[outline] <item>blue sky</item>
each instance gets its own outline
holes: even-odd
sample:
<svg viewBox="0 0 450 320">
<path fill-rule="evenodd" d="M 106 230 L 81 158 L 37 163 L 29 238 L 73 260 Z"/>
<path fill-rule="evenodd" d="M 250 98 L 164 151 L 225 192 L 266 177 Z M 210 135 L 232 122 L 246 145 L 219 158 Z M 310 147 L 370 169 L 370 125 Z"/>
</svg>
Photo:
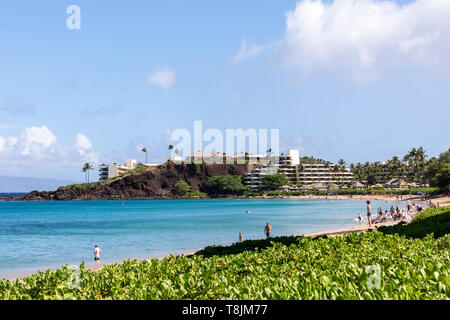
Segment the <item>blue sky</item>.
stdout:
<svg viewBox="0 0 450 320">
<path fill-rule="evenodd" d="M 450 35 L 450 0 L 386 1 L 359 0 L 313 1 L 122 1 L 58 1 L 34 2 L 18 0 L 0 2 L 0 175 L 35 176 L 83 180 L 79 168 L 84 160 L 103 162 L 122 162 L 129 158 L 143 159 L 143 154 L 136 149 L 144 144 L 149 150 L 149 162 L 163 161 L 168 155 L 169 131 L 179 128 L 193 129 L 193 120 L 202 120 L 204 128 L 280 129 L 280 146 L 282 150 L 292 147 L 298 147 L 302 154 L 334 161 L 343 158 L 348 162 L 385 160 L 395 155 L 403 155 L 412 147 L 423 146 L 430 156 L 435 156 L 449 148 L 450 69 L 446 58 L 450 51 L 445 41 Z M 68 30 L 66 8 L 73 3 L 81 8 L 81 30 Z M 324 13 L 317 19 L 312 19 L 318 11 Z M 344 13 L 351 18 L 339 19 Z M 363 12 L 358 3 L 366 5 Z"/>
</svg>

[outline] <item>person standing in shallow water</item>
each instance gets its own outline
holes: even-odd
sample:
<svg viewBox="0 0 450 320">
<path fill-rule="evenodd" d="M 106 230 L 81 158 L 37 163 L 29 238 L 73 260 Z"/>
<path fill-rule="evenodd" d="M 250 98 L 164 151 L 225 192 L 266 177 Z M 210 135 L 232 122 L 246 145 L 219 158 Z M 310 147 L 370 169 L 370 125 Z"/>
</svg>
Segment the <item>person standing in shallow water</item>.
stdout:
<svg viewBox="0 0 450 320">
<path fill-rule="evenodd" d="M 239 242 L 243 242 L 243 236 L 241 232 L 239 234 Z"/>
<path fill-rule="evenodd" d="M 371 220 L 370 218 L 371 214 L 371 210 L 370 201 L 368 200 L 366 201 L 367 207 L 367 215 L 369 226 L 371 226 Z"/>
<path fill-rule="evenodd" d="M 95 244 L 94 255 L 94 260 L 96 261 L 100 260 L 101 249 L 96 245 Z"/>
<path fill-rule="evenodd" d="M 265 227 L 264 232 L 265 233 L 267 238 L 271 237 L 270 236 L 271 228 L 271 226 L 268 221 Z"/>
</svg>

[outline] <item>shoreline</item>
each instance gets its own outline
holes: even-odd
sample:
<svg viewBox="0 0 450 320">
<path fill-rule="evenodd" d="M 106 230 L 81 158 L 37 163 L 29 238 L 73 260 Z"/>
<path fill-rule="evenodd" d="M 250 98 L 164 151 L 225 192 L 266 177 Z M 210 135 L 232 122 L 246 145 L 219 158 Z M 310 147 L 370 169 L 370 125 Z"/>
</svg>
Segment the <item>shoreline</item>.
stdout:
<svg viewBox="0 0 450 320">
<path fill-rule="evenodd" d="M 310 195 L 312 196 L 271 197 L 261 197 L 261 199 L 275 199 L 298 200 L 312 200 L 316 199 L 339 200 L 381 200 L 402 202 L 415 200 L 416 203 L 421 203 L 424 210 L 430 207 L 430 200 L 432 205 L 435 206 L 438 202 L 440 206 L 450 205 L 450 197 L 446 196 L 433 199 L 422 201 L 423 197 L 414 195 L 410 196 L 403 196 L 400 201 L 396 196 L 379 195 L 353 196 L 346 196 L 342 195 L 330 197 L 331 196 Z M 351 233 L 359 233 L 370 230 L 375 230 L 379 227 L 384 226 L 392 226 L 402 222 L 402 220 L 379 223 L 370 227 L 364 219 L 362 224 L 321 231 L 313 233 L 297 235 L 294 234 L 293 236 L 317 237 L 326 235 L 331 237 Z M 25 275 L 16 276 L 0 279 L 1 280 L 19 281 L 23 278 L 28 277 L 39 270 L 35 270 Z M 91 271 L 97 271 L 103 269 L 104 266 L 112 264 L 120 264 L 123 260 L 119 261 L 106 263 L 97 267 L 92 266 L 86 267 Z M 168 254 L 160 257 L 140 258 L 137 260 L 145 260 L 156 259 L 161 260 L 167 258 L 173 254 Z M 194 255 L 197 251 L 192 251 L 185 253 L 181 253 L 173 256 L 189 256 Z M 61 268 L 61 266 L 54 268 L 45 269 L 48 270 L 55 270 Z"/>
</svg>

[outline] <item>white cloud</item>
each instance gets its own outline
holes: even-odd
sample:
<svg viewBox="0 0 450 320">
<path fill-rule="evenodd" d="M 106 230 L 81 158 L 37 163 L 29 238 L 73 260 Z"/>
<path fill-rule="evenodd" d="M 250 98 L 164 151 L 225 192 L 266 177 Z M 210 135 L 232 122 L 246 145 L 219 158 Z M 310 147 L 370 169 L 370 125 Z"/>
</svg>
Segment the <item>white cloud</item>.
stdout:
<svg viewBox="0 0 450 320">
<path fill-rule="evenodd" d="M 0 136 L 0 151 L 6 151 L 11 149 L 11 147 L 15 146 L 17 143 L 18 139 L 15 137 L 9 137 L 3 138 L 5 137 Z"/>
<path fill-rule="evenodd" d="M 81 156 L 85 155 L 88 150 L 92 148 L 92 144 L 89 139 L 85 135 L 81 134 L 77 134 L 76 139 L 75 145 L 73 147 L 79 154 Z"/>
<path fill-rule="evenodd" d="M 316 68 L 339 69 L 345 68 L 358 77 L 368 72 L 377 70 L 381 67 L 397 62 L 417 64 L 440 69 L 450 67 L 448 58 L 450 51 L 450 0 L 418 0 L 408 5 L 401 6 L 392 1 L 360 0 L 336 0 L 330 3 L 324 3 L 319 0 L 303 0 L 297 3 L 295 10 L 287 12 L 286 33 L 281 46 L 281 54 L 283 61 L 287 66 L 295 68 L 305 74 Z"/>
<path fill-rule="evenodd" d="M 75 138 L 75 143 L 71 148 L 59 143 L 55 135 L 46 125 L 39 127 L 35 126 L 24 128 L 22 132 L 17 136 L 0 137 L 0 166 L 4 174 L 23 175 L 40 175 L 47 173 L 51 176 L 58 177 L 58 173 L 68 176 L 76 176 L 82 163 L 87 162 L 97 165 L 99 162 L 99 153 L 95 151 L 89 138 L 82 134 L 77 134 Z"/>
<path fill-rule="evenodd" d="M 23 150 L 22 148 L 21 154 L 25 156 L 33 154 L 38 157 L 42 157 L 44 152 L 54 152 L 53 148 L 57 142 L 56 138 L 50 130 L 45 126 L 40 127 L 35 127 L 25 128 L 25 129 L 20 138 L 23 145 Z"/>
<path fill-rule="evenodd" d="M 175 83 L 176 76 L 176 72 L 174 70 L 170 69 L 158 69 L 149 76 L 148 80 L 148 84 L 161 87 L 167 90 L 168 89 Z"/>
<path fill-rule="evenodd" d="M 262 52 L 268 48 L 265 46 L 256 45 L 255 43 L 251 43 L 247 45 L 247 43 L 244 38 L 243 40 L 242 38 L 241 44 L 241 48 L 231 60 L 234 64 L 242 60 L 259 55 Z"/>
</svg>

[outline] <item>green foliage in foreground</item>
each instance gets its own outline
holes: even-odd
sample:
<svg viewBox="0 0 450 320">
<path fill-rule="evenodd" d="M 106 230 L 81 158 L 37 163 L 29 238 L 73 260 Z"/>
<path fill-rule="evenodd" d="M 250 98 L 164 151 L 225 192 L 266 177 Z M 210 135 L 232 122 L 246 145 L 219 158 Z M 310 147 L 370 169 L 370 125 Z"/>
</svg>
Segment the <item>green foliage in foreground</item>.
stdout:
<svg viewBox="0 0 450 320">
<path fill-rule="evenodd" d="M 366 232 L 343 237 L 314 239 L 305 237 L 298 238 L 289 245 L 278 243 L 259 251 L 246 251 L 231 255 L 205 257 L 201 255 L 172 257 L 161 260 L 156 259 L 141 261 L 127 260 L 120 264 L 109 265 L 96 272 L 81 268 L 79 275 L 79 289 L 70 287 L 76 277 L 64 267 L 54 272 L 39 273 L 13 283 L 6 280 L 0 281 L 0 299 L 450 299 L 450 235 L 435 239 L 431 236 L 421 239 L 410 239 L 396 235 L 384 235 L 379 232 Z"/>
<path fill-rule="evenodd" d="M 398 224 L 391 227 L 382 227 L 377 230 L 386 234 L 398 234 L 408 236 L 406 237 L 422 238 L 432 233 L 437 238 L 450 233 L 450 206 L 440 208 L 431 208 L 426 210 L 422 213 L 414 218 L 410 224 L 404 225 Z"/>
</svg>

